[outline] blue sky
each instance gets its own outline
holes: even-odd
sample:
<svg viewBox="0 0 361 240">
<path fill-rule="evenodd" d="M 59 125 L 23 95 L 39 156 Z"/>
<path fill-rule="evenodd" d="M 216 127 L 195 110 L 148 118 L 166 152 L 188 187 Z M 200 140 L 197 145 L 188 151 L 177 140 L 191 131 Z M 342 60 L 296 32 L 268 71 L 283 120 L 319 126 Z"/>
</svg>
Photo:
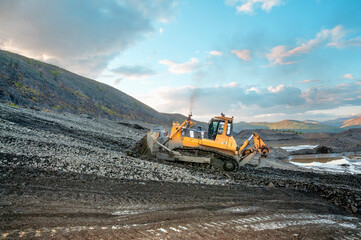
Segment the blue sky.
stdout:
<svg viewBox="0 0 361 240">
<path fill-rule="evenodd" d="M 361 0 L 249 0 L 145 1 L 89 1 L 1 0 L 0 8 L 0 48 L 49 62 L 112 86 L 163 112 L 179 112 L 185 114 L 191 111 L 196 119 L 207 120 L 221 112 L 235 117 L 237 121 L 276 121 L 284 119 L 313 120 L 326 120 L 361 113 Z"/>
</svg>

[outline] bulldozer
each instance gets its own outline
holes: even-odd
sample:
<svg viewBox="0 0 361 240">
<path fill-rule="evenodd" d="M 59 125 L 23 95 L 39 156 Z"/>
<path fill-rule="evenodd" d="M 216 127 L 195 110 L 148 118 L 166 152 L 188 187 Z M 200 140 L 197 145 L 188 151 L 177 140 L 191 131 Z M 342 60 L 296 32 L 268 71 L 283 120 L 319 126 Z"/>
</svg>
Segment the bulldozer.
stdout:
<svg viewBox="0 0 361 240">
<path fill-rule="evenodd" d="M 192 114 L 189 114 L 187 119 L 181 124 L 178 122 L 173 122 L 170 134 L 162 127 L 153 128 L 146 134 L 146 142 L 147 152 L 155 158 L 170 161 L 177 161 L 204 164 L 208 164 L 216 169 L 227 171 L 238 171 L 240 167 L 246 164 L 257 156 L 260 158 L 265 157 L 269 154 L 270 149 L 263 141 L 259 135 L 255 132 L 239 146 L 232 135 L 233 125 L 233 117 L 226 117 L 222 112 L 221 116 L 216 116 L 209 121 L 207 133 L 201 126 L 196 127 L 196 123 L 191 118 Z M 250 144 L 253 138 L 253 146 L 247 148 Z"/>
</svg>

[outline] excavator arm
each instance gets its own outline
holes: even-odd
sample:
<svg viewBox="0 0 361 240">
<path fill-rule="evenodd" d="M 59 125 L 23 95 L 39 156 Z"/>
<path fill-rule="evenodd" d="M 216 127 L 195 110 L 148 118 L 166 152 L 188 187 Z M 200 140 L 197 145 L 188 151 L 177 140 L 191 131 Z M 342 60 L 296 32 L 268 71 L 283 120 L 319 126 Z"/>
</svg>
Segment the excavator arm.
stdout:
<svg viewBox="0 0 361 240">
<path fill-rule="evenodd" d="M 241 145 L 243 146 L 240 146 L 238 151 L 240 156 L 245 157 L 243 156 L 247 156 L 252 153 L 259 153 L 263 156 L 267 156 L 270 151 L 270 148 L 265 144 L 260 136 L 255 132 Z M 254 145 L 252 149 L 252 147 L 247 149 L 246 148 L 250 143 L 253 138 Z"/>
</svg>

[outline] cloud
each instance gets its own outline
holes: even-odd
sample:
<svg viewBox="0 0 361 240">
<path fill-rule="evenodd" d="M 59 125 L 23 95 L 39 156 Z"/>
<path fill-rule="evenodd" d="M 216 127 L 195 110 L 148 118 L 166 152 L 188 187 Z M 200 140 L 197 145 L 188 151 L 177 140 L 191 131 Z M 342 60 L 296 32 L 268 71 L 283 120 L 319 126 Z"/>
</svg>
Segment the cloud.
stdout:
<svg viewBox="0 0 361 240">
<path fill-rule="evenodd" d="M 292 55 L 286 50 L 286 46 L 284 46 L 280 45 L 273 48 L 272 48 L 271 52 L 266 55 L 266 56 L 271 63 L 273 65 L 277 64 L 284 65 L 292 64 L 296 62 L 297 61 L 290 61 L 284 62 L 283 58 L 288 57 Z"/>
<path fill-rule="evenodd" d="M 236 9 L 237 13 L 241 13 L 250 14 L 254 13 L 255 8 L 259 8 L 259 7 L 263 10 L 267 12 L 268 12 L 274 7 L 279 6 L 284 3 L 283 2 L 282 0 L 227 0 L 226 3 L 227 5 L 231 5 L 233 6 L 237 4 Z M 240 1 L 241 5 L 237 5 Z"/>
<path fill-rule="evenodd" d="M 357 37 L 352 39 L 347 40 L 343 40 L 335 42 L 332 42 L 327 45 L 330 46 L 331 46 L 342 49 L 340 48 L 355 47 L 361 47 L 361 37 Z"/>
<path fill-rule="evenodd" d="M 295 106 L 303 104 L 306 101 L 301 97 L 302 91 L 293 87 L 284 87 L 284 91 L 276 93 L 271 93 L 266 89 L 258 89 L 255 91 L 251 91 L 247 88 L 244 88 L 235 83 L 225 84 L 226 85 L 204 88 L 196 88 L 192 86 L 188 86 L 176 88 L 163 87 L 156 90 L 154 94 L 143 98 L 147 103 L 159 110 L 165 112 L 175 112 L 188 113 L 189 97 L 193 91 L 197 91 L 197 101 L 193 103 L 193 109 L 195 114 L 208 114 L 213 112 L 217 113 L 222 112 L 226 112 L 231 113 L 235 109 L 239 110 L 245 107 L 251 109 L 256 106 L 262 108 L 271 108 L 274 106 L 283 106 L 283 108 L 288 105 Z"/>
<path fill-rule="evenodd" d="M 218 85 L 214 86 L 217 88 L 221 87 L 226 88 L 235 88 L 239 86 L 240 85 L 236 82 L 229 82 L 231 83 L 220 85 L 222 86 Z"/>
<path fill-rule="evenodd" d="M 161 34 L 166 30 L 164 28 L 159 28 L 159 33 Z"/>
<path fill-rule="evenodd" d="M 285 90 L 285 85 L 282 84 L 275 87 L 271 86 L 270 85 L 267 89 L 268 91 L 273 93 L 277 93 Z"/>
<path fill-rule="evenodd" d="M 352 80 L 354 78 L 352 74 L 348 73 L 349 74 L 345 74 L 344 73 L 343 78 L 347 78 Z"/>
<path fill-rule="evenodd" d="M 216 51 L 214 50 L 209 52 L 210 55 L 219 56 L 223 55 L 223 52 L 219 51 Z"/>
<path fill-rule="evenodd" d="M 257 120 L 254 116 L 274 116 L 275 120 L 285 116 L 297 116 L 301 118 L 305 116 L 304 113 L 310 111 L 315 111 L 353 106 L 355 108 L 361 105 L 361 89 L 354 83 L 346 84 L 341 87 L 314 87 L 304 90 L 291 86 L 282 85 L 258 88 L 238 85 L 232 83 L 213 87 L 201 87 L 187 86 L 175 88 L 166 87 L 158 88 L 150 95 L 141 98 L 157 110 L 164 112 L 179 112 L 187 115 L 189 108 L 189 99 L 193 92 L 197 92 L 197 96 L 192 105 L 192 110 L 195 118 L 206 120 L 211 116 L 223 112 L 229 115 L 234 115 L 238 119 L 244 119 L 248 121 Z M 269 121 L 270 119 L 266 118 L 262 121 Z"/>
<path fill-rule="evenodd" d="M 199 70 L 200 71 L 196 71 L 193 75 L 192 73 L 192 79 L 199 80 L 204 79 L 207 75 L 207 71 Z"/>
<path fill-rule="evenodd" d="M 116 86 L 125 78 L 117 78 L 119 79 L 115 79 L 113 84 Z"/>
<path fill-rule="evenodd" d="M 251 55 L 250 57 L 251 51 L 247 49 L 243 49 L 245 50 L 232 50 L 230 51 L 231 53 L 236 55 L 239 58 L 245 61 L 250 61 L 251 59 Z"/>
<path fill-rule="evenodd" d="M 122 66 L 115 68 L 109 70 L 113 72 L 114 73 L 116 73 L 127 78 L 132 79 L 142 79 L 147 78 L 155 74 L 155 72 L 147 67 L 141 66 L 137 65 L 139 66 Z"/>
<path fill-rule="evenodd" d="M 158 62 L 161 64 L 168 66 L 168 70 L 170 73 L 179 74 L 183 74 L 190 73 L 197 68 L 201 67 L 197 58 L 191 58 L 190 60 L 183 63 L 178 63 L 167 59 L 161 60 Z"/>
<path fill-rule="evenodd" d="M 320 82 L 320 80 L 308 79 L 301 81 L 296 81 L 299 83 L 307 83 L 316 82 Z"/>
<path fill-rule="evenodd" d="M 343 83 L 334 87 L 316 88 L 315 87 L 308 89 L 302 93 L 302 97 L 310 104 L 314 105 L 318 107 L 318 109 L 330 109 L 351 104 L 357 106 L 361 105 L 361 99 L 357 99 L 357 96 L 361 94 L 361 89 L 356 86 L 356 83 Z M 352 98 L 355 100 L 348 100 Z M 345 99 L 349 99 L 346 101 L 345 103 Z"/>
<path fill-rule="evenodd" d="M 332 29 L 327 29 L 321 30 L 318 34 L 317 32 L 316 38 L 312 39 L 305 43 L 301 44 L 301 46 L 299 46 L 289 51 L 291 55 L 296 54 L 303 54 L 307 53 L 316 48 L 320 46 L 325 40 L 338 41 L 346 36 L 346 32 L 345 30 L 340 24 Z"/>
<path fill-rule="evenodd" d="M 115 0 L 103 1 L 95 1 L 81 0 L 77 1 L 67 0 L 35 0 L 31 1 L 23 0 L 15 1 L 0 1 L 0 48 L 59 65 L 80 74 L 93 77 L 104 70 L 109 62 L 115 55 L 144 38 L 147 34 L 155 31 L 154 23 L 167 19 L 171 19 L 176 6 L 173 1 L 135 1 L 129 0 L 119 1 Z"/>
<path fill-rule="evenodd" d="M 272 48 L 270 53 L 266 54 L 266 56 L 271 64 L 272 65 L 278 64 L 280 65 L 284 65 L 296 63 L 296 61 L 284 61 L 284 59 L 290 57 L 309 53 L 311 51 L 324 45 L 328 41 L 334 42 L 338 42 L 346 36 L 346 31 L 340 24 L 332 29 L 326 29 L 322 30 L 318 33 L 317 33 L 315 38 L 301 44 L 301 45 L 287 51 L 287 47 L 283 45 L 275 46 L 277 47 Z"/>
<path fill-rule="evenodd" d="M 255 87 L 251 87 L 247 89 L 246 88 L 246 93 L 252 92 L 253 91 L 257 93 L 261 92 L 259 91 L 261 90 Z"/>
</svg>

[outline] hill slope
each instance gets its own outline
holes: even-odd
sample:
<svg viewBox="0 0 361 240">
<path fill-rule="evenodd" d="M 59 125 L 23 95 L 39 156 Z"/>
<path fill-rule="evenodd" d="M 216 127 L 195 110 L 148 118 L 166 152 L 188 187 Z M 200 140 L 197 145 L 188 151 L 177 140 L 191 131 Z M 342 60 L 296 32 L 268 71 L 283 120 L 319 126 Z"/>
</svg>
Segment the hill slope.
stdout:
<svg viewBox="0 0 361 240">
<path fill-rule="evenodd" d="M 358 117 L 357 117 L 344 121 L 342 126 L 340 127 L 342 128 L 346 128 L 361 127 L 361 116 L 360 116 Z"/>
<path fill-rule="evenodd" d="M 185 117 L 179 114 L 168 114 L 160 113 L 139 101 L 124 93 L 112 87 L 84 77 L 80 76 L 58 67 L 12 53 L 0 50 L 0 101 L 11 104 L 49 111 L 67 112 L 79 114 L 85 114 L 97 117 L 104 117 L 112 119 L 120 119 L 137 120 L 151 123 L 170 124 L 172 120 L 183 121 Z"/>
</svg>

